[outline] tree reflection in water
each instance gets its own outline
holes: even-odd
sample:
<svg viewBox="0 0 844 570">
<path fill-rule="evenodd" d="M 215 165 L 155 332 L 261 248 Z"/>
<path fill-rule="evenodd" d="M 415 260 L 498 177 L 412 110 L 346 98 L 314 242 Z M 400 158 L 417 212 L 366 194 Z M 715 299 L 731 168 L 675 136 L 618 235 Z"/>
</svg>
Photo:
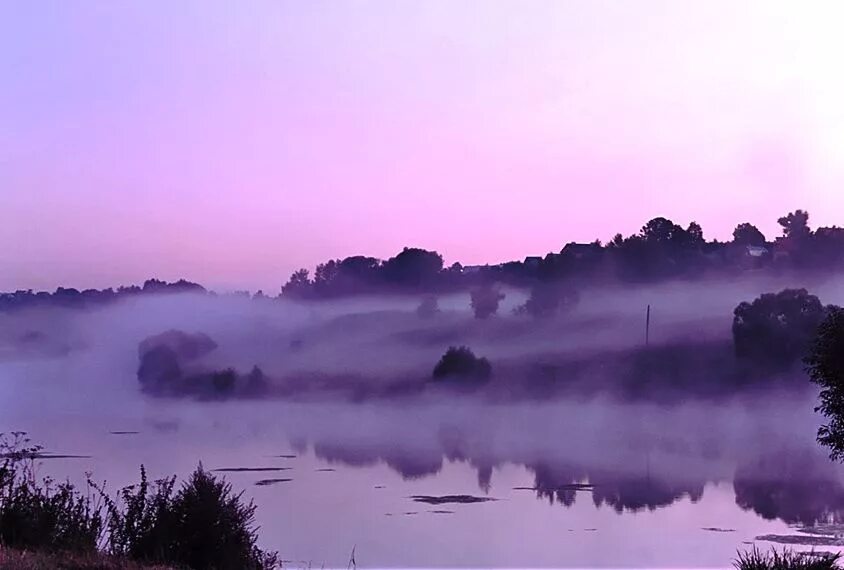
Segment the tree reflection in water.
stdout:
<svg viewBox="0 0 844 570">
<path fill-rule="evenodd" d="M 493 458 L 487 453 L 475 457 L 464 443 L 453 435 L 441 438 L 441 448 L 409 449 L 372 443 L 358 444 L 314 443 L 313 448 L 317 457 L 330 463 L 338 463 L 354 467 L 366 467 L 384 463 L 407 480 L 436 476 L 442 469 L 445 461 L 466 462 L 476 470 L 479 489 L 486 494 L 490 493 L 494 468 L 507 464 L 522 465 L 533 473 L 536 498 L 566 507 L 574 506 L 580 494 L 591 493 L 591 500 L 596 507 L 608 507 L 619 513 L 635 513 L 663 508 L 683 499 L 696 503 L 702 499 L 706 484 L 724 482 L 729 479 L 712 475 L 693 479 L 667 476 L 659 472 L 632 473 L 600 467 L 551 462 L 531 462 L 504 456 Z M 743 459 L 737 466 L 732 482 L 737 506 L 770 520 L 778 519 L 790 524 L 808 525 L 844 521 L 844 486 L 837 467 L 815 448 L 792 448 Z"/>
</svg>

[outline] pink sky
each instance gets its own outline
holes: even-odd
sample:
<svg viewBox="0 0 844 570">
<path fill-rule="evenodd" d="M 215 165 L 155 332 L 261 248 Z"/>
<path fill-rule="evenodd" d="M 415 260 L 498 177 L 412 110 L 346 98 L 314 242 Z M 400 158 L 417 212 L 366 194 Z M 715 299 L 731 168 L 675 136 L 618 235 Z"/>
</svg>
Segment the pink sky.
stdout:
<svg viewBox="0 0 844 570">
<path fill-rule="evenodd" d="M 682 224 L 698 220 L 708 237 L 727 239 L 736 223 L 750 220 L 773 237 L 778 216 L 799 207 L 810 210 L 813 225 L 844 224 L 844 78 L 840 71 L 842 3 L 637 1 L 384 1 L 116 2 L 57 0 L 53 2 L 5 2 L 0 13 L 0 289 L 103 286 L 142 281 L 148 277 L 193 279 L 219 289 L 244 288 L 276 292 L 293 269 L 356 253 L 388 257 L 406 244 L 436 249 L 450 262 L 485 263 L 557 251 L 567 242 L 610 238 L 615 232 L 632 233 L 653 216 L 664 215 Z"/>
</svg>

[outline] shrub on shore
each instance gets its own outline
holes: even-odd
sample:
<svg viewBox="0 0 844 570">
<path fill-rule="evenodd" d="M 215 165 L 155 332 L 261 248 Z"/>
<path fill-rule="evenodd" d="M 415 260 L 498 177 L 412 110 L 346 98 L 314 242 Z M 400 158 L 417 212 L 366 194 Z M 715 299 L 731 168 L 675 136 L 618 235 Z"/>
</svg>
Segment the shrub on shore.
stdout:
<svg viewBox="0 0 844 570">
<path fill-rule="evenodd" d="M 48 479 L 39 482 L 34 477 L 33 466 L 41 447 L 30 445 L 24 434 L 16 433 L 9 437 L 0 437 L 0 551 L 36 552 L 19 568 L 38 567 L 39 557 L 50 555 L 55 559 L 93 560 L 92 565 L 67 566 L 71 568 L 120 568 L 121 560 L 186 568 L 226 570 L 230 569 L 263 570 L 278 566 L 278 556 L 257 547 L 257 529 L 254 522 L 255 506 L 242 500 L 242 495 L 234 493 L 230 484 L 216 478 L 199 466 L 176 492 L 176 477 L 157 481 L 151 485 L 142 465 L 140 483 L 122 489 L 115 500 L 101 486 L 89 481 L 96 494 L 83 494 L 68 482 L 56 485 Z M 110 555 L 108 565 L 95 565 L 101 555 Z"/>
</svg>

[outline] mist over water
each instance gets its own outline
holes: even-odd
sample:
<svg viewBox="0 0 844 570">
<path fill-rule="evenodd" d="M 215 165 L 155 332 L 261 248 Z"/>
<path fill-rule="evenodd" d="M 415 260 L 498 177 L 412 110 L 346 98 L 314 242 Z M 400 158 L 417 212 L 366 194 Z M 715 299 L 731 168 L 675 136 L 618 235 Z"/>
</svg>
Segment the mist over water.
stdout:
<svg viewBox="0 0 844 570">
<path fill-rule="evenodd" d="M 729 342 L 733 307 L 762 293 L 794 284 L 772 279 L 590 290 L 571 314 L 541 322 L 511 315 L 511 309 L 524 301 L 525 293 L 510 289 L 498 316 L 484 322 L 472 318 L 467 294 L 440 297 L 437 317 L 423 320 L 414 313 L 420 299 L 399 296 L 299 304 L 289 301 L 183 295 L 144 296 L 93 310 L 41 309 L 0 315 L 0 431 L 25 430 L 49 451 L 90 457 L 42 461 L 42 473 L 83 482 L 86 470 L 113 489 L 135 481 L 142 462 L 153 477 L 187 473 L 200 461 L 209 468 L 272 467 L 280 473 L 226 472 L 228 479 L 256 500 L 265 544 L 293 560 L 344 566 L 354 545 L 361 566 L 727 566 L 737 547 L 761 534 L 787 534 L 789 525 L 837 520 L 844 511 L 844 478 L 813 440 L 821 419 L 813 412 L 816 394 L 809 382 L 800 390 L 759 390 L 716 399 L 701 398 L 666 403 L 608 393 L 502 401 L 474 393 L 427 390 L 412 397 L 356 401 L 328 392 L 310 398 L 210 400 L 145 396 L 137 379 L 139 341 L 170 329 L 207 333 L 220 346 L 207 357 L 209 365 L 247 370 L 258 364 L 272 379 L 308 373 L 350 375 L 365 383 L 427 382 L 434 364 L 448 346 L 464 344 L 489 359 L 503 382 L 520 381 L 518 363 L 560 354 L 601 359 L 604 352 L 637 348 L 644 343 L 644 307 L 652 306 L 651 344 L 668 346 L 679 340 Z M 486 497 L 496 501 L 435 506 L 412 501 L 412 495 Z M 844 303 L 840 277 L 813 284 L 809 289 L 827 303 Z M 290 481 L 254 485 L 271 477 Z"/>
</svg>

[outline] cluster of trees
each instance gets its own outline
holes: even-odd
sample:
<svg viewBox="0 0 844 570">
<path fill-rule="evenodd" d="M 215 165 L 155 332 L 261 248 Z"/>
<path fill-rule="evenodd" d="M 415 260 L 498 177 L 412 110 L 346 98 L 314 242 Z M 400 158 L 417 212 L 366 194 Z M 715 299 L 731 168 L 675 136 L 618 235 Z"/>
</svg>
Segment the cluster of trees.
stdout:
<svg viewBox="0 0 844 570">
<path fill-rule="evenodd" d="M 240 375 L 233 369 L 207 370 L 196 361 L 217 348 L 217 344 L 209 337 L 202 333 L 186 333 L 175 329 L 148 338 L 141 342 L 138 349 L 139 357 L 138 379 L 144 391 L 156 395 L 194 395 L 210 397 L 228 397 L 236 394 L 246 396 L 257 396 L 266 392 L 268 385 L 266 377 L 262 370 L 256 366 L 246 375 Z"/>
<path fill-rule="evenodd" d="M 364 255 L 326 261 L 318 265 L 313 273 L 304 268 L 295 271 L 281 289 L 281 297 L 297 299 L 321 299 L 361 294 L 389 293 L 428 294 L 470 290 L 499 283 L 534 288 L 533 301 L 522 310 L 529 315 L 544 316 L 565 308 L 569 301 L 546 295 L 555 288 L 536 285 L 563 282 L 575 288 L 587 282 L 646 282 L 763 270 L 844 271 L 844 228 L 834 227 L 809 228 L 809 213 L 798 210 L 780 218 L 781 235 L 771 240 L 750 223 L 737 224 L 730 242 L 707 241 L 700 225 L 694 222 L 685 227 L 663 217 L 651 219 L 636 233 L 627 237 L 617 234 L 607 243 L 569 243 L 558 252 L 495 265 L 465 267 L 458 262 L 445 267 L 442 255 L 435 251 L 407 247 L 387 261 Z M 142 285 L 101 290 L 59 288 L 53 293 L 25 290 L 0 294 L 0 312 L 39 305 L 78 307 L 95 306 L 133 295 L 151 293 L 207 292 L 201 285 L 182 280 L 171 284 L 151 278 Z M 260 290 L 253 298 L 270 299 Z M 249 292 L 238 292 L 248 298 Z"/>
<path fill-rule="evenodd" d="M 704 274 L 733 273 L 750 270 L 786 270 L 790 269 L 826 271 L 844 268 L 844 228 L 826 227 L 811 230 L 807 211 L 798 210 L 778 219 L 783 234 L 771 241 L 756 227 L 748 223 L 737 224 L 730 242 L 707 241 L 700 225 L 694 222 L 683 227 L 664 217 L 657 217 L 646 223 L 638 233 L 625 237 L 618 233 L 605 245 L 598 241 L 586 244 L 570 243 L 557 253 L 492 266 L 465 267 L 458 263 L 445 267 L 438 252 L 415 248 L 406 248 L 396 256 L 384 261 L 371 257 L 358 256 L 320 263 L 312 277 L 307 269 L 297 270 L 282 288 L 282 296 L 308 299 L 381 292 L 439 292 L 470 289 L 499 282 L 522 287 L 541 282 L 565 281 L 574 284 L 593 281 L 648 282 L 681 278 L 694 278 Z"/>
<path fill-rule="evenodd" d="M 16 310 L 41 306 L 77 308 L 88 308 L 108 304 L 121 299 L 142 295 L 153 294 L 192 293 L 208 294 L 207 290 L 199 284 L 187 281 L 183 279 L 170 283 L 155 279 L 149 279 L 141 286 L 134 285 L 100 290 L 94 289 L 79 290 L 72 288 L 59 287 L 54 293 L 42 292 L 34 292 L 30 290 L 20 290 L 9 293 L 0 293 L 0 312 Z"/>
<path fill-rule="evenodd" d="M 735 308 L 732 330 L 736 354 L 739 358 L 750 362 L 764 370 L 780 370 L 790 368 L 804 357 L 818 330 L 819 326 L 828 314 L 837 308 L 831 306 L 825 307 L 817 296 L 811 294 L 805 289 L 788 289 L 775 293 L 766 293 L 749 303 L 744 301 Z"/>
<path fill-rule="evenodd" d="M 312 278 L 307 269 L 301 269 L 293 273 L 289 280 L 282 288 L 282 295 L 297 298 L 317 298 L 334 297 L 366 292 L 386 292 L 391 291 L 422 292 L 436 290 L 451 276 L 459 275 L 461 268 L 458 263 L 448 269 L 444 268 L 442 257 L 439 253 L 422 249 L 406 247 L 397 255 L 385 261 L 373 257 L 359 256 L 348 257 L 342 260 L 330 260 L 317 266 Z"/>
<path fill-rule="evenodd" d="M 742 303 L 736 308 L 733 325 L 734 344 L 737 356 L 769 369 L 787 369 L 802 360 L 810 380 L 820 387 L 819 403 L 815 410 L 824 416 L 828 421 L 817 430 L 817 441 L 828 448 L 832 460 L 844 461 L 844 308 L 833 305 L 824 306 L 816 296 L 810 294 L 804 289 L 787 289 L 778 293 L 763 294 L 751 303 Z"/>
</svg>

